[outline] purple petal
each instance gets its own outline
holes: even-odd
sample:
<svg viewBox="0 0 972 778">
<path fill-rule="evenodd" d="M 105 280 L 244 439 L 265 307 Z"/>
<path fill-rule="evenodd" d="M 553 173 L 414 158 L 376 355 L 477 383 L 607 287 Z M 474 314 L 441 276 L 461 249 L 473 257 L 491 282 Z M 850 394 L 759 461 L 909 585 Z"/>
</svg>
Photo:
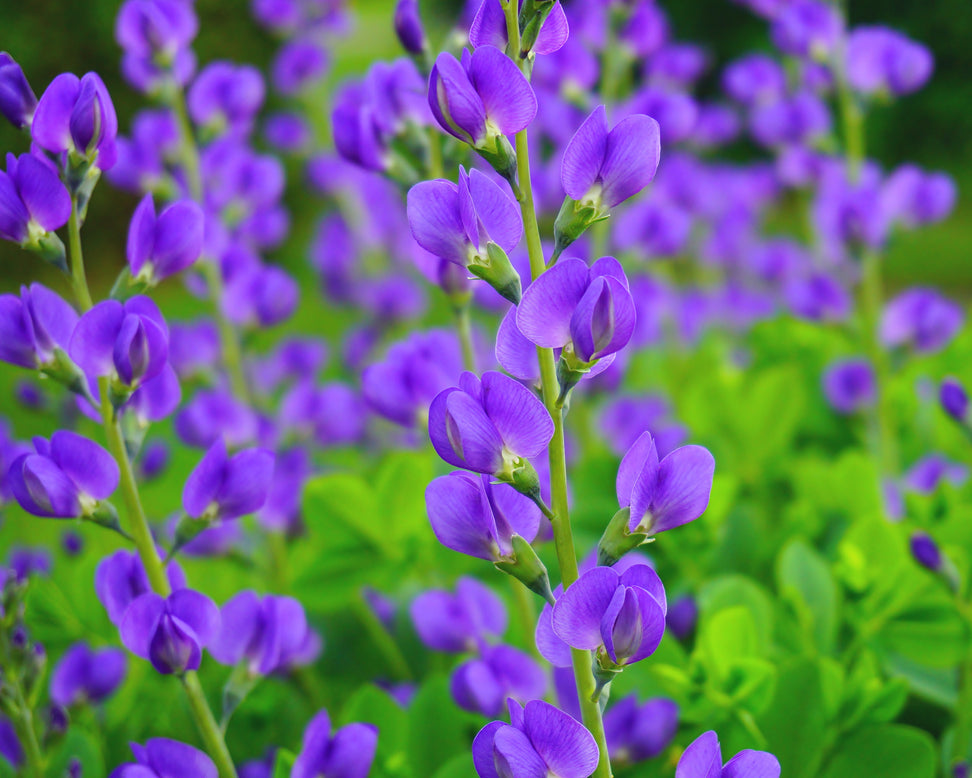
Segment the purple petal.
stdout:
<svg viewBox="0 0 972 778">
<path fill-rule="evenodd" d="M 657 485 L 651 508 L 653 518 L 650 531 L 659 532 L 679 526 L 700 517 L 708 505 L 715 465 L 713 455 L 704 447 L 692 445 L 682 447 L 672 452 L 662 460 L 659 466 Z"/>
<path fill-rule="evenodd" d="M 501 778 L 496 770 L 494 758 L 494 742 L 497 731 L 508 726 L 500 721 L 493 721 L 481 729 L 476 735 L 472 744 L 472 753 L 473 761 L 477 774 L 482 778 Z"/>
<path fill-rule="evenodd" d="M 123 643 L 131 652 L 144 659 L 148 658 L 151 644 L 163 615 L 165 611 L 165 600 L 159 595 L 152 592 L 141 595 L 132 602 L 126 610 L 119 625 L 120 635 Z"/>
<path fill-rule="evenodd" d="M 520 332 L 529 340 L 540 347 L 555 348 L 565 346 L 571 339 L 570 323 L 575 309 L 586 291 L 590 282 L 590 273 L 586 264 L 580 259 L 562 259 L 558 264 L 544 273 L 527 288 L 517 309 L 516 319 Z"/>
<path fill-rule="evenodd" d="M 261 608 L 260 599 L 255 592 L 249 590 L 241 592 L 225 603 L 220 612 L 220 631 L 209 647 L 209 651 L 216 660 L 222 664 L 231 666 L 237 664 L 243 657 L 249 645 L 259 629 Z"/>
<path fill-rule="evenodd" d="M 462 266 L 467 264 L 468 258 L 465 231 L 459 214 L 458 187 L 451 182 L 443 180 L 421 182 L 412 187 L 407 194 L 407 216 L 411 232 L 416 242 L 423 248 L 438 257 Z"/>
<path fill-rule="evenodd" d="M 667 612 L 667 599 L 663 583 L 655 570 L 649 564 L 636 564 L 622 572 L 620 580 L 621 585 L 628 587 L 638 587 L 647 591 L 659 604 L 664 612 Z"/>
<path fill-rule="evenodd" d="M 469 30 L 469 40 L 473 47 L 492 46 L 502 50 L 507 44 L 507 37 L 504 11 L 499 0 L 483 0 L 474 18 Z"/>
<path fill-rule="evenodd" d="M 641 660 L 654 653 L 663 638 L 665 626 L 665 614 L 663 609 L 654 597 L 642 588 L 630 587 L 623 590 L 625 592 L 622 605 L 614 618 L 607 623 L 602 620 L 602 633 L 605 638 L 605 646 L 614 661 L 633 663 Z M 612 646 L 608 645 L 608 633 Z"/>
<path fill-rule="evenodd" d="M 561 49 L 566 43 L 569 37 L 569 27 L 567 18 L 561 3 L 557 1 L 544 22 L 531 52 L 538 55 L 551 54 Z"/>
<path fill-rule="evenodd" d="M 722 771 L 722 762 L 721 751 L 718 738 L 713 730 L 702 734 L 685 749 L 679 761 L 676 771 L 676 778 L 720 778 Z"/>
<path fill-rule="evenodd" d="M 598 749 L 594 738 L 580 723 L 564 712 L 541 700 L 529 701 L 524 710 L 525 731 L 534 748 L 543 759 L 550 773 L 562 778 L 587 778 L 596 768 L 599 757 Z"/>
<path fill-rule="evenodd" d="M 96 305 L 82 316 L 76 326 L 70 342 L 68 351 L 72 360 L 87 373 L 96 376 L 109 376 L 113 370 L 113 353 L 116 338 L 125 317 L 125 312 L 121 303 L 111 300 L 106 300 Z"/>
<path fill-rule="evenodd" d="M 433 590 L 420 594 L 411 604 L 410 613 L 415 630 L 424 644 L 435 650 L 454 653 L 461 653 L 475 646 L 474 629 L 462 604 L 458 598 L 445 591 Z"/>
<path fill-rule="evenodd" d="M 489 634 L 495 636 L 499 636 L 504 633 L 507 627 L 507 612 L 502 600 L 494 593 L 492 589 L 474 578 L 466 576 L 459 579 L 456 585 L 456 593 L 468 610 L 472 623 L 479 633 Z"/>
<path fill-rule="evenodd" d="M 62 73 L 55 78 L 47 88 L 39 100 L 31 125 L 31 134 L 34 141 L 45 150 L 56 153 L 66 151 L 73 146 L 70 130 L 70 118 L 80 91 L 80 79 L 72 73 Z"/>
<path fill-rule="evenodd" d="M 221 489 L 225 475 L 227 460 L 226 446 L 223 438 L 219 437 L 196 467 L 190 474 L 186 482 L 183 492 L 183 506 L 187 514 L 195 518 L 201 517 L 215 500 Z"/>
<path fill-rule="evenodd" d="M 594 649 L 601 645 L 602 641 L 600 629 L 602 618 L 612 599 L 620 581 L 619 575 L 612 568 L 596 567 L 583 575 L 567 589 L 554 606 L 552 623 L 555 633 L 571 647 L 583 649 Z"/>
<path fill-rule="evenodd" d="M 559 637 L 554 630 L 552 622 L 553 610 L 547 603 L 543 608 L 538 619 L 535 635 L 535 643 L 540 654 L 555 667 L 562 668 L 567 668 L 571 666 L 570 646 Z"/>
<path fill-rule="evenodd" d="M 38 455 L 25 455 L 14 461 L 7 474 L 8 483 L 14 497 L 22 508 L 33 515 L 55 518 L 73 518 L 82 515 L 76 486 L 50 458 Z"/>
<path fill-rule="evenodd" d="M 495 356 L 501 367 L 507 372 L 519 379 L 534 382 L 539 381 L 539 373 L 536 346 L 521 333 L 517 324 L 517 310 L 515 306 L 510 308 L 500 324 L 496 337 Z"/>
<path fill-rule="evenodd" d="M 218 773 L 214 763 L 205 753 L 191 746 L 177 741 L 161 738 L 154 738 L 145 742 L 145 750 L 149 765 L 160 778 L 217 778 Z"/>
<path fill-rule="evenodd" d="M 435 535 L 442 544 L 454 551 L 487 560 L 495 560 L 499 553 L 495 525 L 488 501 L 481 485 L 477 479 L 463 473 L 452 474 L 434 479 L 425 491 L 427 513 Z"/>
<path fill-rule="evenodd" d="M 119 468 L 111 454 L 99 445 L 74 432 L 63 430 L 54 433 L 51 437 L 51 456 L 65 474 L 73 480 L 84 494 L 99 500 L 107 499 L 116 489 L 119 481 Z"/>
<path fill-rule="evenodd" d="M 634 508 L 633 503 L 637 500 L 644 503 L 644 508 L 648 505 L 656 477 L 659 461 L 653 438 L 650 432 L 644 431 L 625 454 L 619 466 L 616 483 L 616 492 L 619 506 L 633 505 L 632 518 L 634 518 Z M 636 484 L 641 491 L 649 490 L 647 500 L 641 495 L 635 493 Z M 645 512 L 642 508 L 639 518 Z"/>
<path fill-rule="evenodd" d="M 467 711 L 490 717 L 499 716 L 502 710 L 505 691 L 500 679 L 488 663 L 479 659 L 471 659 L 456 667 L 450 679 L 450 692 L 457 705 Z"/>
<path fill-rule="evenodd" d="M 19 194 L 33 221 L 47 230 L 52 231 L 63 227 L 69 219 L 71 211 L 71 201 L 69 193 L 55 171 L 43 161 L 29 154 L 23 154 L 18 160 L 16 176 Z"/>
<path fill-rule="evenodd" d="M 236 454 L 225 464 L 223 482 L 215 499 L 219 504 L 219 514 L 221 518 L 231 519 L 254 512 L 265 503 L 273 475 L 274 455 L 271 451 L 264 449 L 247 449 Z"/>
<path fill-rule="evenodd" d="M 331 741 L 322 774 L 339 778 L 365 778 L 369 772 L 373 761 L 377 745 L 378 731 L 374 725 L 362 723 L 352 723 L 336 731 Z"/>
<path fill-rule="evenodd" d="M 148 192 L 137 207 L 130 222 L 126 246 L 126 255 L 132 275 L 137 276 L 147 260 L 151 257 L 154 248 L 156 219 L 154 203 L 152 194 Z"/>
<path fill-rule="evenodd" d="M 493 742 L 493 755 L 497 768 L 497 772 L 503 776 L 515 776 L 519 778 L 547 778 L 548 774 L 547 766 L 534 748 L 526 734 L 511 726 L 504 726 L 496 731 Z"/>
<path fill-rule="evenodd" d="M 537 99 L 531 86 L 516 64 L 499 49 L 493 46 L 484 46 L 474 50 L 468 69 L 470 80 L 480 97 L 489 123 L 497 128 L 503 135 L 512 135 L 527 127 L 537 114 Z"/>
<path fill-rule="evenodd" d="M 616 353 L 627 344 L 633 334 L 637 316 L 634 302 L 626 286 L 613 277 L 600 276 L 595 278 L 577 305 L 570 322 L 570 328 L 576 353 L 581 360 L 588 362 Z"/>
<path fill-rule="evenodd" d="M 431 404 L 429 415 L 429 433 L 432 444 L 439 456 L 451 465 L 485 473 L 495 473 L 502 467 L 502 439 L 481 405 L 463 391 L 453 389 L 440 393 Z"/>
<path fill-rule="evenodd" d="M 331 724 L 329 716 L 326 710 L 322 710 L 316 714 L 308 725 L 304 732 L 301 751 L 292 767 L 291 778 L 317 778 L 323 771 L 324 761 L 326 757 L 331 738 Z"/>
<path fill-rule="evenodd" d="M 486 112 L 482 99 L 471 83 L 465 67 L 451 53 L 443 52 L 437 58 L 430 76 L 429 89 L 429 104 L 434 116 L 443 129 L 461 140 L 475 144 L 484 141 L 486 129 Z"/>
<path fill-rule="evenodd" d="M 561 168 L 561 179 L 564 190 L 569 197 L 581 201 L 598 179 L 608 146 L 608 129 L 605 109 L 603 105 L 596 108 L 578 129 L 565 148 Z"/>
<path fill-rule="evenodd" d="M 38 283 L 32 283 L 29 288 L 29 309 L 35 337 L 39 343 L 42 338 L 50 343 L 44 343 L 45 348 L 51 348 L 55 345 L 67 350 L 79 317 L 75 309 L 58 294 Z"/>
<path fill-rule="evenodd" d="M 163 210 L 159 216 L 155 229 L 153 259 L 156 279 L 163 279 L 179 272 L 193 264 L 199 257 L 202 252 L 204 232 L 204 214 L 199 205 L 192 201 L 184 200 L 175 203 Z"/>
<path fill-rule="evenodd" d="M 602 200 L 612 208 L 640 191 L 654 178 L 660 157 L 660 132 L 658 123 L 648 116 L 637 114 L 625 118 L 612 129 L 608 136 L 600 176 L 602 183 Z"/>
<path fill-rule="evenodd" d="M 779 778 L 781 774 L 781 767 L 776 757 L 768 752 L 756 751 L 747 749 L 740 752 L 726 763 L 722 772 L 722 778 Z"/>
<path fill-rule="evenodd" d="M 545 671 L 533 657 L 525 652 L 508 645 L 498 645 L 488 649 L 483 655 L 495 675 L 503 681 L 510 696 L 521 701 L 529 701 L 543 697 L 547 689 L 547 677 Z"/>
<path fill-rule="evenodd" d="M 213 602 L 203 594 L 190 589 L 181 589 L 172 593 L 168 599 L 168 609 L 172 616 L 180 620 L 192 628 L 201 646 L 206 646 L 218 636 L 220 628 L 220 612 Z"/>
<path fill-rule="evenodd" d="M 502 438 L 506 447 L 515 455 L 528 458 L 539 455 L 546 447 L 554 433 L 553 421 L 543 404 L 532 391 L 508 376 L 494 371 L 489 371 L 482 376 L 483 408 Z"/>
<path fill-rule="evenodd" d="M 519 207 L 513 197 L 483 173 L 475 169 L 469 172 L 469 189 L 476 212 L 491 240 L 496 243 L 506 252 L 512 251 L 519 242 L 523 231 L 522 220 Z"/>
</svg>

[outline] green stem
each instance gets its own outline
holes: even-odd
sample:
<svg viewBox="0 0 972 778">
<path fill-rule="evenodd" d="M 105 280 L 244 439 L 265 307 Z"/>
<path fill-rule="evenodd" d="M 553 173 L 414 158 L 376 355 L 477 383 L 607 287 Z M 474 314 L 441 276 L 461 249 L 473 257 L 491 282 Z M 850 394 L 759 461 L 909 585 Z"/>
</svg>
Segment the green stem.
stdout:
<svg viewBox="0 0 972 778">
<path fill-rule="evenodd" d="M 70 266 L 75 293 L 83 313 L 89 310 L 94 306 L 87 282 L 80 237 L 80 221 L 77 204 L 76 194 L 71 201 L 71 213 L 68 224 L 70 257 Z"/>
<path fill-rule="evenodd" d="M 153 590 L 163 596 L 169 596 L 171 590 L 142 506 L 137 484 L 119 423 L 110 399 L 108 378 L 103 377 L 98 380 L 101 403 L 101 414 L 109 448 L 119 467 L 121 488 L 129 519 L 131 535 Z M 197 726 L 210 755 L 216 761 L 221 778 L 238 778 L 224 740 L 194 672 L 187 672 L 183 680 Z M 91 298 L 84 270 L 80 236 L 80 227 L 76 219 L 76 209 L 72 209 L 72 216 L 77 232 L 71 228 L 71 265 L 80 304 L 87 310 L 91 308 Z"/>
<path fill-rule="evenodd" d="M 200 169 L 199 155 L 191 125 L 187 112 L 183 93 L 181 89 L 176 86 L 169 95 L 169 104 L 176 116 L 183 157 L 183 165 L 185 169 L 191 197 L 201 204 L 203 195 L 203 187 Z"/>
<path fill-rule="evenodd" d="M 461 345 L 463 358 L 464 369 L 471 372 L 476 372 L 476 358 L 473 340 L 469 307 L 468 302 L 455 306 L 456 326 Z"/>
<path fill-rule="evenodd" d="M 551 519 L 555 548 L 563 585 L 565 589 L 578 579 L 578 568 L 569 515 L 563 417 L 562 410 L 556 406 L 559 391 L 552 349 L 537 347 L 543 400 L 554 422 L 554 434 L 549 446 L 550 474 L 553 515 Z M 600 706 L 591 700 L 595 690 L 591 651 L 571 649 L 572 665 L 584 724 L 594 737 L 599 749 L 599 763 L 591 778 L 611 778 L 612 774 Z M 546 269 L 533 195 L 529 154 L 528 132 L 524 129 L 516 134 L 515 142 L 521 211 L 532 277 L 535 281 Z M 504 5 L 509 45 L 508 51 L 515 54 L 520 49 L 520 35 L 518 23 L 518 2 L 510 0 Z M 519 61 L 521 68 L 528 67 L 528 61 Z"/>
<path fill-rule="evenodd" d="M 429 154 L 428 177 L 431 179 L 441 179 L 444 175 L 444 170 L 441 134 L 436 127 L 430 127 L 428 129 Z"/>
<path fill-rule="evenodd" d="M 520 627 L 522 638 L 535 656 L 540 659 L 539 652 L 533 639 L 537 618 L 534 598 L 535 596 L 522 582 L 510 576 L 510 583 L 514 599 L 515 608 Z"/>
<path fill-rule="evenodd" d="M 372 640 L 384 657 L 393 672 L 398 679 L 404 681 L 411 680 L 413 676 L 406 659 L 395 641 L 365 599 L 362 593 L 353 600 L 353 609 Z"/>
<path fill-rule="evenodd" d="M 24 775 L 30 778 L 44 778 L 44 759 L 34 724 L 32 711 L 24 696 L 18 680 L 17 684 L 12 684 L 20 711 L 18 716 L 13 719 L 13 723 L 24 752 Z"/>
<path fill-rule="evenodd" d="M 197 675 L 194 671 L 187 671 L 181 679 L 189 701 L 197 727 L 204 743 L 207 751 L 216 764 L 220 778 L 236 778 L 237 774 L 232 759 L 226 746 L 222 732 L 213 714 Z"/>
</svg>

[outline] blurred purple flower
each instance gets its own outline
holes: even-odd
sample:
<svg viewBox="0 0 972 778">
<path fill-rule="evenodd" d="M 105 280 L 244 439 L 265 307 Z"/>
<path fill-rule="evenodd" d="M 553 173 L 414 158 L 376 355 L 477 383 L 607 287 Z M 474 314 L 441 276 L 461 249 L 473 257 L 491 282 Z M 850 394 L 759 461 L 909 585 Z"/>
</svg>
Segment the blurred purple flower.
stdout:
<svg viewBox="0 0 972 778">
<path fill-rule="evenodd" d="M 86 642 L 79 642 L 72 645 L 64 654 L 53 670 L 50 683 L 50 699 L 59 706 L 68 707 L 89 702 L 98 703 L 110 696 L 125 679 L 127 656 L 122 650 L 112 647 L 100 649 L 91 649 Z"/>
<path fill-rule="evenodd" d="M 351 723 L 331 733 L 331 720 L 326 710 L 321 710 L 309 723 L 304 733 L 301 750 L 292 768 L 291 778 L 366 778 L 374 759 L 378 737 L 378 727 L 363 723 Z"/>
<path fill-rule="evenodd" d="M 845 415 L 855 413 L 873 406 L 877 398 L 877 384 L 873 368 L 870 362 L 864 359 L 849 359 L 837 361 L 829 366 L 823 375 L 823 388 L 828 402 L 834 410 Z"/>
<path fill-rule="evenodd" d="M 134 655 L 150 660 L 154 668 L 161 674 L 181 673 L 199 668 L 202 650 L 216 639 L 220 626 L 220 613 L 211 600 L 198 592 L 186 588 L 177 590 L 166 598 L 152 592 L 142 595 L 133 601 L 126 610 L 119 626 L 122 642 Z"/>
<path fill-rule="evenodd" d="M 193 518 L 220 519 L 233 519 L 254 512 L 264 504 L 269 490 L 274 464 L 273 452 L 263 449 L 246 449 L 229 457 L 224 439 L 220 437 L 209 449 L 203 458 L 187 478 L 183 492 L 183 506 L 187 514 Z"/>
</svg>

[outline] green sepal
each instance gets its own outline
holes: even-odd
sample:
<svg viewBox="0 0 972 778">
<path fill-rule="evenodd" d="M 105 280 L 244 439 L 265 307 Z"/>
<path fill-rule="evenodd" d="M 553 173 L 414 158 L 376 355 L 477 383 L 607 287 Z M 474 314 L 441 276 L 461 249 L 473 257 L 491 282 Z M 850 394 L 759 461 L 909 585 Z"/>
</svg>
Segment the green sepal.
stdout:
<svg viewBox="0 0 972 778">
<path fill-rule="evenodd" d="M 225 733 L 231 718 L 239 706 L 256 686 L 261 677 L 255 673 L 251 673 L 244 660 L 235 666 L 223 689 L 222 696 L 222 709 L 220 723 L 220 729 Z"/>
<path fill-rule="evenodd" d="M 70 272 L 67 263 L 65 246 L 56 233 L 50 231 L 40 235 L 33 241 L 29 241 L 23 245 L 25 249 L 29 250 L 36 254 L 44 261 L 65 273 Z"/>
<path fill-rule="evenodd" d="M 493 135 L 488 138 L 483 146 L 475 147 L 476 152 L 492 166 L 494 170 L 508 182 L 516 199 L 520 200 L 522 196 L 517 177 L 517 153 L 505 135 Z"/>
<path fill-rule="evenodd" d="M 100 404 L 92 397 L 86 376 L 76 364 L 72 361 L 64 350 L 59 347 L 55 347 L 53 361 L 41 365 L 40 370 L 41 374 L 46 377 L 58 382 L 76 394 L 80 395 L 90 402 L 96 409 Z"/>
<path fill-rule="evenodd" d="M 563 251 L 582 235 L 592 225 L 608 218 L 609 213 L 600 211 L 595 204 L 574 200 L 566 197 L 556 218 L 554 226 L 554 249 L 548 266 L 552 266 L 559 258 Z"/>
<path fill-rule="evenodd" d="M 142 294 L 154 286 L 150 279 L 144 276 L 133 277 L 127 264 L 119 274 L 110 292 L 110 298 L 117 301 L 124 302 L 134 296 Z"/>
<path fill-rule="evenodd" d="M 623 556 L 630 551 L 644 544 L 653 542 L 654 538 L 643 532 L 630 532 L 628 526 L 630 518 L 630 507 L 624 507 L 613 516 L 598 543 L 598 566 L 612 566 Z"/>
<path fill-rule="evenodd" d="M 540 596 L 552 606 L 555 601 L 550 584 L 549 576 L 546 568 L 529 542 L 515 533 L 511 538 L 512 552 L 511 556 L 495 561 L 494 565 L 497 569 L 518 579 L 529 589 Z"/>
<path fill-rule="evenodd" d="M 521 32 L 521 42 L 518 54 L 520 59 L 526 59 L 530 54 L 537 40 L 541 28 L 555 5 L 554 0 L 525 0 L 519 14 L 518 22 Z"/>
<path fill-rule="evenodd" d="M 213 525 L 214 520 L 206 517 L 196 519 L 191 517 L 184 513 L 177 524 L 174 539 L 165 561 L 167 563 L 188 543 L 198 536 L 199 534 Z"/>
<path fill-rule="evenodd" d="M 475 261 L 471 262 L 467 268 L 469 272 L 488 283 L 503 297 L 515 305 L 519 304 L 522 291 L 522 283 L 519 275 L 513 266 L 507 255 L 499 245 L 491 241 L 487 245 L 487 262 Z"/>
</svg>

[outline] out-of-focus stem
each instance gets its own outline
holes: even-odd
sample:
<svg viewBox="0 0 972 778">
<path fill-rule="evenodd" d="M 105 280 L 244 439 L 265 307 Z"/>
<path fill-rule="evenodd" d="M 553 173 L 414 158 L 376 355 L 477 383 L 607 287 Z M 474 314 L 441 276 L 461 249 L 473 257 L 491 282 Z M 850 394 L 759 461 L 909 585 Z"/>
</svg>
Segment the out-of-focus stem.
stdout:
<svg viewBox="0 0 972 778">
<path fill-rule="evenodd" d="M 429 156 L 428 177 L 431 179 L 438 179 L 443 177 L 444 171 L 441 133 L 434 127 L 428 127 Z"/>
<path fill-rule="evenodd" d="M 24 752 L 24 762 L 23 769 L 25 778 L 44 778 L 44 762 L 43 753 L 39 743 L 35 729 L 32 710 L 25 698 L 18 680 L 14 684 L 14 691 L 20 714 L 13 718 L 12 722 Z"/>
<path fill-rule="evenodd" d="M 456 306 L 455 311 L 457 332 L 460 340 L 462 351 L 464 369 L 476 373 L 476 358 L 473 340 L 469 307 L 468 302 Z"/>
<path fill-rule="evenodd" d="M 353 600 L 353 609 L 375 645 L 385 658 L 390 668 L 400 681 L 411 680 L 413 676 L 410 668 L 398 645 L 375 613 L 362 594 Z"/>
<path fill-rule="evenodd" d="M 554 543 L 563 585 L 565 589 L 578 579 L 578 567 L 569 516 L 563 414 L 557 403 L 559 389 L 552 349 L 537 347 L 543 400 L 554 422 L 554 434 L 549 446 L 552 517 Z M 600 706 L 591 700 L 595 689 L 591 652 L 571 648 L 572 665 L 584 724 L 594 737 L 599 749 L 599 761 L 592 778 L 611 778 L 611 770 Z M 528 133 L 525 129 L 516 134 L 515 143 L 521 211 L 532 276 L 534 280 L 545 271 L 545 263 L 533 195 L 529 157 Z M 520 35 L 518 23 L 518 2 L 510 0 L 504 6 L 509 44 L 508 51 L 523 70 L 529 68 L 529 63 L 516 57 L 520 47 Z"/>
</svg>

